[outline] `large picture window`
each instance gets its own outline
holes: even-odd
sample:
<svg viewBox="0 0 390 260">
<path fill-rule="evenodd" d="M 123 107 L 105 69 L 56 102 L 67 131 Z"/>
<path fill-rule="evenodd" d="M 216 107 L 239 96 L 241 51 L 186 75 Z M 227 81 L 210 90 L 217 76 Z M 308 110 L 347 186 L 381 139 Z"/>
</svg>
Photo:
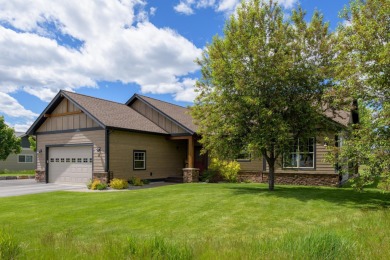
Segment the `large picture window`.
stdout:
<svg viewBox="0 0 390 260">
<path fill-rule="evenodd" d="M 21 163 L 33 163 L 33 156 L 31 155 L 18 155 L 18 162 Z"/>
<path fill-rule="evenodd" d="M 283 160 L 283 168 L 314 168 L 315 152 L 315 142 L 314 138 L 308 138 L 306 139 L 302 139 L 292 140 L 288 152 L 284 153 Z"/>
<path fill-rule="evenodd" d="M 146 151 L 134 150 L 133 153 L 133 169 L 136 170 L 145 170 L 146 168 Z"/>
</svg>

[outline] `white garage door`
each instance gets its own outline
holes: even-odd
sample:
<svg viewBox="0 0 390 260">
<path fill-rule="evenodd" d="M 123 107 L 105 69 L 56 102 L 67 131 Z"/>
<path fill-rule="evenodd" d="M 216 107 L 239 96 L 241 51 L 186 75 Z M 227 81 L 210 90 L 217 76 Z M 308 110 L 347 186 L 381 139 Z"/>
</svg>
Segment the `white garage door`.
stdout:
<svg viewBox="0 0 390 260">
<path fill-rule="evenodd" d="M 71 146 L 67 147 L 49 147 L 49 183 L 65 183 L 82 184 L 86 184 L 92 177 L 92 146 Z"/>
</svg>

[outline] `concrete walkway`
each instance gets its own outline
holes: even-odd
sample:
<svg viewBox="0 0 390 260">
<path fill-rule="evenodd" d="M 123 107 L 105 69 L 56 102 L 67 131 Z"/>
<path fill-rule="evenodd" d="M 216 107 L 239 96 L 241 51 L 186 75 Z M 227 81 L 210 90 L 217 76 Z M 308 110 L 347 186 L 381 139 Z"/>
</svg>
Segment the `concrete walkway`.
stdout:
<svg viewBox="0 0 390 260">
<path fill-rule="evenodd" d="M 87 189 L 86 185 L 73 185 L 67 184 L 47 183 L 38 183 L 32 179 L 27 179 L 23 180 L 4 180 L 0 181 L 0 197 L 7 197 L 24 195 L 29 194 L 34 194 L 47 192 L 60 191 L 67 191 L 90 192 L 107 192 L 126 191 L 124 190 L 119 190 L 109 189 L 102 191 L 92 191 Z M 153 182 L 143 186 L 129 186 L 129 190 L 136 190 L 164 186 L 168 185 L 172 185 L 175 183 L 157 182 Z"/>
<path fill-rule="evenodd" d="M 63 184 L 47 183 L 49 184 L 42 183 L 38 183 L 33 179 L 25 179 L 20 180 L 4 180 L 0 181 L 0 197 L 6 197 L 23 195 L 28 194 L 33 194 L 46 192 L 59 191 L 86 191 L 88 190 L 85 185 L 69 185 Z"/>
</svg>

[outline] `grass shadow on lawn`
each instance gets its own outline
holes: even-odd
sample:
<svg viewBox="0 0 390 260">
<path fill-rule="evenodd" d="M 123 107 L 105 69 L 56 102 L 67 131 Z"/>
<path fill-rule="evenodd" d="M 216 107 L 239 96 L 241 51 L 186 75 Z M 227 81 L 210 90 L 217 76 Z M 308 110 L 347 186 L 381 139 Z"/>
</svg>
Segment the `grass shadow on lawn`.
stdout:
<svg viewBox="0 0 390 260">
<path fill-rule="evenodd" d="M 325 201 L 349 207 L 358 208 L 364 210 L 373 210 L 390 209 L 390 193 L 382 193 L 378 191 L 367 190 L 363 192 L 358 192 L 350 189 L 323 187 L 297 186 L 279 185 L 272 192 L 268 190 L 268 186 L 242 186 L 230 187 L 236 194 L 247 194 L 260 195 L 265 197 L 292 198 L 304 202 L 316 200 L 321 201 Z"/>
</svg>

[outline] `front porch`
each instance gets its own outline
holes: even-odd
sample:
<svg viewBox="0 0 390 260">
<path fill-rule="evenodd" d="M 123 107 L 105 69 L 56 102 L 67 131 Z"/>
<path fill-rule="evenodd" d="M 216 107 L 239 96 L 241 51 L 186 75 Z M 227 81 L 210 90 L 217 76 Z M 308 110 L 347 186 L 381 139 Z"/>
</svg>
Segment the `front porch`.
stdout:
<svg viewBox="0 0 390 260">
<path fill-rule="evenodd" d="M 207 154 L 203 155 L 201 153 L 201 145 L 197 141 L 197 137 L 192 135 L 181 135 L 179 136 L 171 136 L 169 139 L 176 142 L 185 142 L 187 147 L 186 161 L 184 163 L 183 174 L 181 177 L 182 178 L 180 181 L 180 177 L 169 177 L 167 179 L 168 181 L 177 182 L 182 182 L 186 183 L 191 182 L 198 182 L 200 177 L 204 170 L 206 170 L 208 166 L 208 158 Z"/>
</svg>

